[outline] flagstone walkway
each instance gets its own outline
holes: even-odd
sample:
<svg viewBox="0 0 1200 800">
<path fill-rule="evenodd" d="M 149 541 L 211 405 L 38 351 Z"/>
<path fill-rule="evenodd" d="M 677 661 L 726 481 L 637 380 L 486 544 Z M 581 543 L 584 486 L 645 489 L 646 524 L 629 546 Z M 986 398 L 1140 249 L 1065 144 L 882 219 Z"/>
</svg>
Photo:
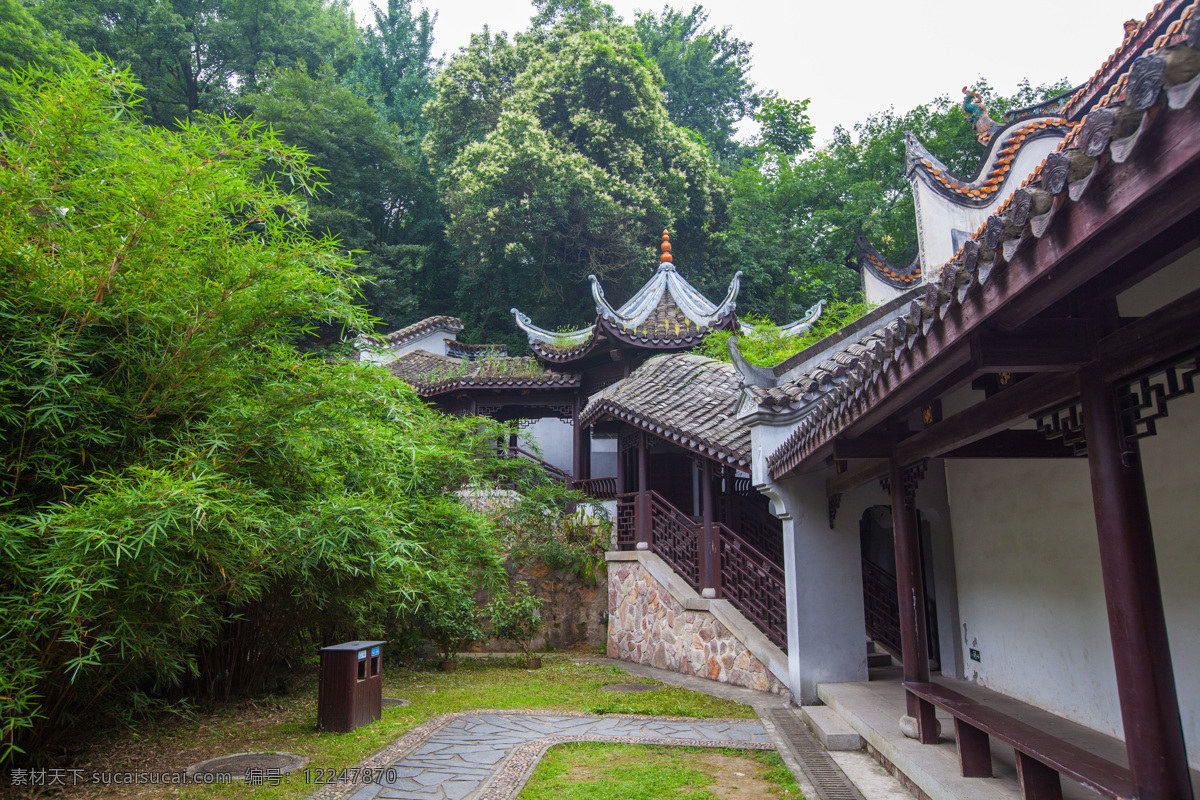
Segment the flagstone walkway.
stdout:
<svg viewBox="0 0 1200 800">
<path fill-rule="evenodd" d="M 365 761 L 353 779 L 322 787 L 310 796 L 311 800 L 511 800 L 520 790 L 547 748 L 563 742 L 586 741 L 775 750 L 762 723 L 756 719 L 690 719 L 612 715 L 599 716 L 564 712 L 508 711 L 474 711 L 443 715 L 417 727 Z"/>
</svg>

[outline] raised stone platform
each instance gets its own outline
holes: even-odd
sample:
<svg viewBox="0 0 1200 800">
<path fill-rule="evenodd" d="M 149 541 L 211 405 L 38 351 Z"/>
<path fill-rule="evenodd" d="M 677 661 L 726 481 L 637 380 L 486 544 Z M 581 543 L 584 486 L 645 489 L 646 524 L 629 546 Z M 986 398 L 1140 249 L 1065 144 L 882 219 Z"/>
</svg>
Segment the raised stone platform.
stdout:
<svg viewBox="0 0 1200 800">
<path fill-rule="evenodd" d="M 609 626 L 607 656 L 783 696 L 791 694 L 782 676 L 787 676 L 787 656 L 726 600 L 702 598 L 657 555 L 645 550 L 607 552 L 609 579 Z"/>
</svg>

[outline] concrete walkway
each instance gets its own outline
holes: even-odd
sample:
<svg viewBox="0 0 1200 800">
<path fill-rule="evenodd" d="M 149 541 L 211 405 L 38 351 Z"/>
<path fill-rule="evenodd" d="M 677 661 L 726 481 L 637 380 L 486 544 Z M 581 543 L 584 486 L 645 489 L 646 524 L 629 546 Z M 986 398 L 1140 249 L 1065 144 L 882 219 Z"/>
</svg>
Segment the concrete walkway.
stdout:
<svg viewBox="0 0 1200 800">
<path fill-rule="evenodd" d="M 775 749 L 760 720 L 744 719 L 681 719 L 616 715 L 600 716 L 560 712 L 512 711 L 478 711 L 443 715 L 415 729 L 361 764 L 357 779 L 328 786 L 311 795 L 312 800 L 339 798 L 366 800 L 507 800 L 517 795 L 545 751 L 558 743 L 582 741 L 755 749 Z"/>
</svg>

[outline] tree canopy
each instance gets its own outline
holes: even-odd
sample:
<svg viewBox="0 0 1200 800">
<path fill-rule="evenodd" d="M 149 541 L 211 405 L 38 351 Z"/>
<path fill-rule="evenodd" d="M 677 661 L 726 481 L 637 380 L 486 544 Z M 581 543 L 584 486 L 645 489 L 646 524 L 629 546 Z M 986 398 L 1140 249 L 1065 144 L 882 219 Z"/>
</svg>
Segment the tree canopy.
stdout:
<svg viewBox="0 0 1200 800">
<path fill-rule="evenodd" d="M 169 127 L 197 112 L 220 112 L 229 109 L 238 94 L 257 91 L 263 78 L 273 69 L 301 66 L 313 74 L 325 63 L 342 73 L 353 61 L 359 49 L 358 33 L 345 4 L 336 0 L 81 0 L 46 0 L 32 8 L 35 16 L 48 29 L 60 32 L 86 52 L 94 51 L 131 70 L 142 88 L 143 110 L 150 122 Z"/>
<path fill-rule="evenodd" d="M 478 37 L 436 80 L 438 95 L 428 108 L 433 129 L 425 144 L 433 161 L 442 163 L 441 194 L 450 216 L 448 235 L 461 258 L 458 308 L 475 334 L 495 339 L 517 338 L 507 308 L 516 305 L 553 325 L 578 323 L 588 316 L 586 276 L 593 273 L 620 291 L 631 291 L 649 275 L 656 233 L 668 227 L 692 263 L 703 264 L 711 233 L 724 220 L 725 192 L 704 144 L 668 119 L 660 87 L 660 75 L 628 28 L 607 27 L 511 44 L 503 37 Z"/>
<path fill-rule="evenodd" d="M 704 28 L 708 16 L 702 5 L 694 4 L 688 13 L 665 5 L 659 15 L 640 11 L 633 24 L 648 57 L 655 61 L 663 75 L 666 108 L 671 121 L 699 134 L 714 154 L 722 160 L 732 160 L 740 153 L 740 147 L 735 138 L 735 124 L 758 109 L 761 99 L 748 77 L 751 45 L 733 36 L 730 28 Z"/>
</svg>

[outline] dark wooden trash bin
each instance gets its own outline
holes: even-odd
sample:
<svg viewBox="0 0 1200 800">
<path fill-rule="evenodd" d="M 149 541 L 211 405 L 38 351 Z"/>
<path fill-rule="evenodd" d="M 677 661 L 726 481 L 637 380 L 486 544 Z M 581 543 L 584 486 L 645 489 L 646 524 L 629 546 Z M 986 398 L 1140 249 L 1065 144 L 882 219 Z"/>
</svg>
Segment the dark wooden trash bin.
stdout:
<svg viewBox="0 0 1200 800">
<path fill-rule="evenodd" d="M 323 731 L 336 732 L 348 732 L 381 719 L 382 701 L 382 641 L 352 641 L 321 649 L 318 704 L 318 728 Z"/>
</svg>

